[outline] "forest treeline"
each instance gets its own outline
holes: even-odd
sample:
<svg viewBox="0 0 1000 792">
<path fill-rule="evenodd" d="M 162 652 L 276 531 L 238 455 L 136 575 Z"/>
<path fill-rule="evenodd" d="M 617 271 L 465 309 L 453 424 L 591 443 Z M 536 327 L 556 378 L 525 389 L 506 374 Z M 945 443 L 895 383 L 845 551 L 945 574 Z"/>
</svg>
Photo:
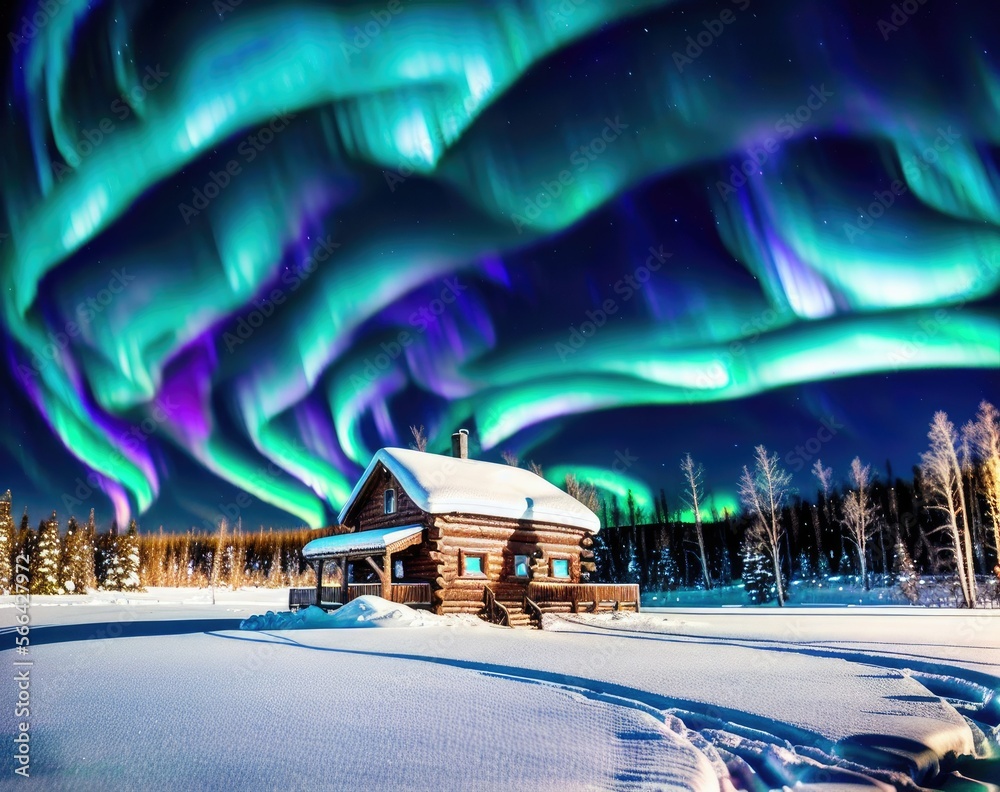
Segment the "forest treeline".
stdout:
<svg viewBox="0 0 1000 792">
<path fill-rule="evenodd" d="M 935 414 L 928 433 L 929 447 L 907 478 L 895 475 L 888 461 L 881 472 L 855 458 L 836 486 L 837 474 L 817 459 L 811 470 L 815 485 L 812 497 L 803 497 L 791 491 L 791 476 L 782 468 L 779 457 L 760 445 L 739 480 L 740 514 L 704 513 L 703 469 L 688 453 L 680 459 L 674 503 L 662 489 L 648 512 L 638 507 L 631 493 L 623 500 L 599 501 L 592 489 L 569 479 L 567 489 L 596 508 L 605 527 L 595 539 L 596 581 L 638 583 L 645 592 L 694 587 L 708 589 L 742 580 L 751 602 L 785 601 L 790 580 L 817 581 L 830 576 L 854 576 L 866 590 L 872 586 L 898 586 L 911 603 L 919 600 L 921 576 L 945 577 L 952 583 L 957 603 L 971 608 L 983 600 L 1000 604 L 1000 418 L 994 405 L 983 401 L 975 418 L 957 430 L 944 412 Z M 693 514 L 695 521 L 682 523 L 677 516 L 682 510 Z"/>
<path fill-rule="evenodd" d="M 599 498 L 596 488 L 568 476 L 565 489 L 599 514 L 604 528 L 595 536 L 593 581 L 638 583 L 645 592 L 694 587 L 708 589 L 742 580 L 750 602 L 787 601 L 790 580 L 819 581 L 832 576 L 854 576 L 862 586 L 897 586 L 911 602 L 919 602 L 922 575 L 951 580 L 956 603 L 971 607 L 986 600 L 1000 603 L 1000 416 L 994 406 L 984 400 L 974 418 L 957 430 L 943 411 L 935 414 L 928 433 L 929 447 L 909 477 L 896 476 L 887 461 L 883 472 L 855 457 L 847 471 L 833 471 L 817 459 L 813 465 L 814 497 L 796 494 L 778 456 L 759 445 L 737 484 L 743 509 L 738 514 L 706 512 L 704 469 L 689 452 L 680 458 L 670 500 L 664 487 L 647 511 L 638 506 L 631 492 L 623 500 Z M 54 513 L 32 530 L 26 511 L 15 529 L 9 491 L 0 498 L 0 591 L 10 592 L 20 582 L 37 594 L 75 593 L 91 589 L 134 590 L 147 586 L 310 586 L 315 575 L 300 553 L 307 541 L 329 533 L 307 529 L 246 531 L 222 522 L 216 532 L 141 533 L 134 519 L 124 533 L 114 524 L 105 532 L 97 532 L 93 509 L 85 525 L 70 517 L 63 532 Z M 422 428 L 412 428 L 417 449 L 427 448 Z M 504 453 L 507 464 L 518 465 L 516 455 Z M 692 522 L 680 522 L 681 511 L 692 516 Z"/>
<path fill-rule="evenodd" d="M 235 588 L 242 586 L 279 587 L 314 584 L 315 574 L 300 554 L 301 548 L 310 540 L 331 532 L 308 529 L 244 531 L 221 522 L 216 532 L 190 531 L 184 534 L 141 533 L 134 519 L 126 531 L 120 532 L 115 521 L 105 532 L 98 532 L 92 509 L 88 521 L 81 525 L 71 516 L 63 533 L 55 513 L 32 530 L 27 512 L 23 515 L 19 528 L 15 530 L 10 512 L 11 500 L 9 491 L 0 498 L 0 549 L 6 547 L 10 552 L 0 552 L 0 591 L 11 592 L 20 573 L 30 594 L 82 593 L 94 589 L 133 591 L 150 586 L 187 587 L 221 586 Z"/>
</svg>

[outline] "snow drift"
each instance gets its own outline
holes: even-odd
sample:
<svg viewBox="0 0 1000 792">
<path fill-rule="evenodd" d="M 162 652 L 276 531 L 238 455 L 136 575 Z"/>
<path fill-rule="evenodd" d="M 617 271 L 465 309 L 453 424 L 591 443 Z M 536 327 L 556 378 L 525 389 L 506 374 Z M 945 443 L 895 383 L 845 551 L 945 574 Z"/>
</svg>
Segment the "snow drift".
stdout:
<svg viewBox="0 0 1000 792">
<path fill-rule="evenodd" d="M 269 611 L 263 615 L 255 615 L 243 620 L 240 625 L 241 630 L 283 630 L 372 627 L 422 627 L 441 623 L 441 617 L 400 604 L 390 602 L 380 597 L 367 595 L 357 598 L 333 612 L 326 612 L 315 605 L 296 612 L 277 612 Z"/>
</svg>

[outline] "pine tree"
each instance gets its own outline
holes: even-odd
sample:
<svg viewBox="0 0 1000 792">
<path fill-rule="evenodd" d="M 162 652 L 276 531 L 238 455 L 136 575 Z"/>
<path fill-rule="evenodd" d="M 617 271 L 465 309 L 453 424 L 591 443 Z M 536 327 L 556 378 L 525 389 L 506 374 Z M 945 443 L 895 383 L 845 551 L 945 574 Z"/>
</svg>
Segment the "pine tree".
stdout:
<svg viewBox="0 0 1000 792">
<path fill-rule="evenodd" d="M 658 576 L 661 590 L 668 591 L 676 589 L 679 584 L 679 571 L 670 549 L 669 545 L 665 545 L 660 552 L 658 560 Z"/>
<path fill-rule="evenodd" d="M 267 577 L 267 582 L 269 587 L 281 587 L 283 583 L 282 558 L 280 546 L 277 542 L 275 542 Z"/>
<path fill-rule="evenodd" d="M 220 520 L 218 531 L 214 543 L 211 560 L 210 585 L 213 590 L 224 580 L 226 563 L 225 562 L 228 543 L 228 533 L 226 519 Z"/>
<path fill-rule="evenodd" d="M 724 586 L 732 582 L 732 564 L 729 549 L 728 547 L 724 545 L 721 552 L 720 581 Z"/>
<path fill-rule="evenodd" d="M 97 538 L 95 516 L 94 509 L 91 509 L 87 525 L 83 528 L 79 546 L 79 565 L 78 578 L 74 580 L 83 591 L 96 589 L 98 585 L 95 564 Z"/>
<path fill-rule="evenodd" d="M 27 574 L 30 587 L 30 580 L 33 568 L 31 561 L 34 555 L 35 546 L 37 537 L 34 531 L 30 527 L 29 517 L 27 508 L 25 508 L 20 524 L 20 527 L 16 535 L 13 550 L 13 556 L 16 557 L 20 555 L 27 557 L 29 561 Z"/>
<path fill-rule="evenodd" d="M 751 605 L 763 605 L 775 599 L 777 589 L 775 584 L 774 565 L 765 553 L 761 546 L 748 539 L 744 544 L 742 552 L 743 560 L 743 571 L 742 578 L 744 585 L 744 590 Z"/>
<path fill-rule="evenodd" d="M 125 570 L 122 555 L 122 539 L 117 532 L 117 523 L 113 523 L 112 528 L 108 533 L 101 536 L 98 543 L 99 548 L 98 555 L 100 562 L 99 576 L 101 588 L 107 590 L 118 591 L 122 589 L 125 579 Z"/>
<path fill-rule="evenodd" d="M 133 518 L 125 536 L 121 538 L 120 547 L 121 566 L 122 570 L 121 579 L 121 590 L 135 591 L 140 589 L 140 556 L 138 530 L 136 522 Z"/>
<path fill-rule="evenodd" d="M 31 580 L 31 594 L 55 594 L 62 593 L 60 581 L 61 542 L 57 517 L 54 511 L 51 518 L 40 525 L 36 549 L 31 558 L 32 571 Z"/>
<path fill-rule="evenodd" d="M 246 581 L 246 539 L 242 531 L 242 523 L 240 519 L 232 537 L 232 546 L 230 558 L 230 570 L 229 583 L 231 588 L 236 590 L 242 587 Z"/>
<path fill-rule="evenodd" d="M 74 559 L 77 552 L 77 546 L 82 535 L 82 530 L 78 524 L 75 517 L 71 515 L 68 521 L 66 534 L 63 540 L 60 564 L 60 584 L 63 590 L 71 594 L 76 592 L 77 584 L 74 578 L 75 566 Z"/>
<path fill-rule="evenodd" d="M 624 582 L 629 583 L 639 583 L 641 573 L 636 553 L 635 544 L 630 546 L 627 566 L 626 571 L 626 578 Z"/>
<path fill-rule="evenodd" d="M 8 489 L 5 494 L 0 497 L 0 593 L 8 594 L 12 591 L 14 578 L 13 569 L 13 553 L 15 540 L 14 523 L 11 514 L 11 493 Z"/>
<path fill-rule="evenodd" d="M 895 567 L 897 583 L 901 592 L 912 605 L 917 605 L 920 595 L 919 584 L 920 586 L 919 575 L 904 542 L 900 538 L 897 542 L 895 550 Z"/>
<path fill-rule="evenodd" d="M 804 551 L 800 553 L 799 562 L 799 575 L 801 580 L 808 581 L 813 581 L 816 577 L 816 573 L 814 569 L 808 553 Z"/>
<path fill-rule="evenodd" d="M 87 590 L 96 588 L 96 581 L 94 571 L 94 553 L 93 540 L 90 530 L 90 525 L 84 526 L 79 526 L 75 519 L 71 517 L 68 526 L 64 543 L 63 564 L 63 588 L 70 593 L 86 593 Z"/>
<path fill-rule="evenodd" d="M 597 532 L 593 538 L 594 542 L 593 547 L 595 568 L 594 579 L 597 582 L 601 582 L 605 583 L 612 582 L 612 563 L 606 537 L 607 526 L 604 531 Z"/>
<path fill-rule="evenodd" d="M 838 564 L 838 575 L 846 575 L 850 574 L 854 571 L 853 569 L 851 560 L 848 555 L 846 549 L 843 549 Z"/>
</svg>

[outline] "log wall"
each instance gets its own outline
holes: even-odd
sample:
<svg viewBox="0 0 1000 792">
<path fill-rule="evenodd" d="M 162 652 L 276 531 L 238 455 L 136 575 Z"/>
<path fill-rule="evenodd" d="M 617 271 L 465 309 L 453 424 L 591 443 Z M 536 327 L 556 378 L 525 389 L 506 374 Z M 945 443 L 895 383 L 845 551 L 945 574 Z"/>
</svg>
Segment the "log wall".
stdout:
<svg viewBox="0 0 1000 792">
<path fill-rule="evenodd" d="M 380 464 L 372 473 L 355 506 L 344 522 L 359 531 L 420 523 L 426 526 L 425 542 L 392 556 L 404 563 L 403 582 L 429 581 L 433 608 L 438 613 L 478 613 L 482 606 L 483 586 L 489 585 L 501 603 L 519 610 L 530 582 L 579 583 L 582 573 L 593 571 L 592 539 L 587 531 L 555 524 L 466 514 L 430 515 L 418 508 L 387 469 Z M 479 577 L 462 575 L 462 554 L 476 554 L 485 556 L 484 574 Z M 551 577 L 551 559 L 567 559 L 570 578 Z M 529 556 L 530 577 L 514 577 L 515 555 Z M 396 490 L 396 513 L 384 514 L 384 491 L 391 487 Z M 541 558 L 534 559 L 535 551 L 541 551 Z"/>
<path fill-rule="evenodd" d="M 586 531 L 551 524 L 466 514 L 428 515 L 427 539 L 421 547 L 428 561 L 437 566 L 438 574 L 432 585 L 434 601 L 439 613 L 478 613 L 482 605 L 483 586 L 488 584 L 500 602 L 513 604 L 519 609 L 530 581 L 580 582 L 582 541 L 586 535 Z M 483 576 L 466 576 L 462 574 L 462 559 L 465 554 L 484 555 L 486 560 Z M 528 555 L 533 571 L 529 578 L 514 578 L 515 555 Z M 549 562 L 554 558 L 565 558 L 569 563 L 570 578 L 551 578 Z M 531 558 L 536 551 L 541 551 L 542 559 Z"/>
</svg>

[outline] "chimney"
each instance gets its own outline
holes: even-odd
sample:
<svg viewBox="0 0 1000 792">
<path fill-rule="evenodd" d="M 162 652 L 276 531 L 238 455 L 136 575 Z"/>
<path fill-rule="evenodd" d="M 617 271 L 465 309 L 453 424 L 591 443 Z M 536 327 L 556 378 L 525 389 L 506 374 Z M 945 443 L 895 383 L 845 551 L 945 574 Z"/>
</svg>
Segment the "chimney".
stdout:
<svg viewBox="0 0 1000 792">
<path fill-rule="evenodd" d="M 465 429 L 461 429 L 457 432 L 453 433 L 451 437 L 452 445 L 452 456 L 455 458 L 464 459 L 468 459 L 468 438 L 469 432 Z"/>
</svg>

